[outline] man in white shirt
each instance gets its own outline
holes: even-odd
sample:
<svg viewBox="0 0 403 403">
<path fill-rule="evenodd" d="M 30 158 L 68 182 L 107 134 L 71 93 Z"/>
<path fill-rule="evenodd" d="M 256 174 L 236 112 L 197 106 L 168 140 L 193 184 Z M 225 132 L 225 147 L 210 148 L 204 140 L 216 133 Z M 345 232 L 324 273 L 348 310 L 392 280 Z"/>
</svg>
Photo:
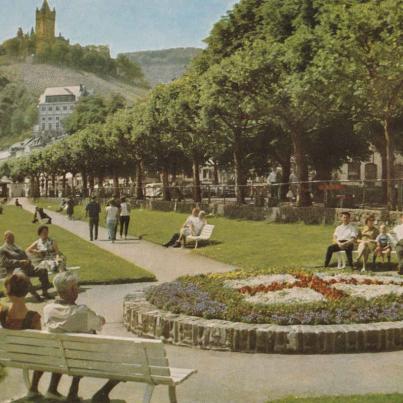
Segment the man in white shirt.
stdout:
<svg viewBox="0 0 403 403">
<path fill-rule="evenodd" d="M 393 240 L 396 244 L 395 246 L 396 252 L 398 259 L 398 266 L 399 274 L 403 276 L 403 213 L 400 217 L 400 224 L 394 227 L 390 235 L 393 239 Z"/>
<path fill-rule="evenodd" d="M 344 250 L 346 253 L 348 261 L 350 267 L 353 268 L 353 261 L 352 254 L 354 246 L 354 243 L 358 235 L 358 232 L 355 226 L 350 223 L 351 216 L 349 212 L 343 212 L 341 215 L 342 224 L 336 227 L 334 234 L 334 243 L 328 247 L 325 260 L 325 267 L 328 267 L 333 253 Z"/>
<path fill-rule="evenodd" d="M 79 294 L 79 287 L 77 278 L 73 273 L 66 271 L 55 276 L 53 283 L 59 297 L 52 303 L 45 306 L 44 311 L 44 322 L 48 331 L 54 333 L 94 333 L 101 330 L 106 320 L 84 305 L 75 304 Z M 109 402 L 109 392 L 120 382 L 114 381 L 108 381 L 94 396 L 92 401 L 97 402 Z M 57 391 L 61 376 L 53 375 L 47 398 L 48 397 L 57 399 L 61 396 Z M 73 377 L 73 379 L 67 399 L 69 401 L 77 401 L 80 377 Z"/>
</svg>

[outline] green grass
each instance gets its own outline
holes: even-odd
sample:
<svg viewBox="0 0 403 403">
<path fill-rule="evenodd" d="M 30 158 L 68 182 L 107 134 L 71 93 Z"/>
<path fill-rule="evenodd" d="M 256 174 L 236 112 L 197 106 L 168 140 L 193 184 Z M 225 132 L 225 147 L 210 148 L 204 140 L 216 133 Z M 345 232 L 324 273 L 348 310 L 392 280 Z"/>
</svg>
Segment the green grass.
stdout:
<svg viewBox="0 0 403 403">
<path fill-rule="evenodd" d="M 293 398 L 293 397 L 270 401 L 272 403 L 396 403 L 403 402 L 403 394 L 368 394 L 370 395 L 344 396 L 327 397 L 307 398 Z"/>
<path fill-rule="evenodd" d="M 101 284 L 124 283 L 156 280 L 153 274 L 125 260 L 98 247 L 55 225 L 50 225 L 50 236 L 57 241 L 62 252 L 66 255 L 68 266 L 81 266 L 79 274 L 81 284 Z M 25 248 L 31 244 L 37 237 L 36 233 L 37 225 L 32 223 L 32 214 L 12 206 L 5 208 L 3 215 L 0 215 L 0 234 L 7 230 L 12 230 L 16 236 L 16 242 L 20 247 Z"/>
<path fill-rule="evenodd" d="M 258 269 L 270 267 L 315 267 L 323 265 L 325 250 L 331 241 L 334 226 L 295 224 L 281 224 L 230 219 L 215 217 L 207 219 L 209 223 L 216 226 L 212 239 L 213 241 L 209 246 L 198 249 L 195 253 L 246 269 Z M 132 213 L 132 220 L 130 228 L 131 234 L 137 236 L 142 234 L 144 239 L 160 244 L 168 241 L 173 233 L 178 231 L 188 215 L 184 214 L 136 209 Z M 58 204 L 45 199 L 37 203 L 41 206 L 55 210 Z M 85 219 L 84 206 L 76 206 L 74 215 L 78 219 Z"/>
</svg>

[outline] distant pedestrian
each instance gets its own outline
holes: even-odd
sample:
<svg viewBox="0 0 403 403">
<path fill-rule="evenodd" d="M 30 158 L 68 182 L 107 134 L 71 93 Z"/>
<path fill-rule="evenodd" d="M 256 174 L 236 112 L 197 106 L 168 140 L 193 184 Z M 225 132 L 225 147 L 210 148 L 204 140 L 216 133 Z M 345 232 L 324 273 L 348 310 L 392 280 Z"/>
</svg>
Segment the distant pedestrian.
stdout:
<svg viewBox="0 0 403 403">
<path fill-rule="evenodd" d="M 114 243 L 116 239 L 116 231 L 119 214 L 119 209 L 116 205 L 115 201 L 111 200 L 106 208 L 106 221 L 108 232 L 108 239 L 112 241 L 112 243 Z"/>
<path fill-rule="evenodd" d="M 73 199 L 69 198 L 67 202 L 66 214 L 67 214 L 69 220 L 71 220 L 73 219 L 74 211 L 74 203 Z"/>
<path fill-rule="evenodd" d="M 96 241 L 98 238 L 99 217 L 100 211 L 100 205 L 97 201 L 95 196 L 93 196 L 92 198 L 91 196 L 91 201 L 87 204 L 86 209 L 86 215 L 89 219 L 89 225 L 90 239 L 92 242 L 95 238 Z"/>
<path fill-rule="evenodd" d="M 18 198 L 16 198 L 15 202 L 15 206 L 21 208 L 22 208 L 22 205 L 20 203 Z"/>
<path fill-rule="evenodd" d="M 128 203 L 126 199 L 124 196 L 121 200 L 120 205 L 120 238 L 122 238 L 124 233 L 124 238 L 127 239 L 128 231 L 130 220 L 131 207 L 129 201 Z"/>
</svg>

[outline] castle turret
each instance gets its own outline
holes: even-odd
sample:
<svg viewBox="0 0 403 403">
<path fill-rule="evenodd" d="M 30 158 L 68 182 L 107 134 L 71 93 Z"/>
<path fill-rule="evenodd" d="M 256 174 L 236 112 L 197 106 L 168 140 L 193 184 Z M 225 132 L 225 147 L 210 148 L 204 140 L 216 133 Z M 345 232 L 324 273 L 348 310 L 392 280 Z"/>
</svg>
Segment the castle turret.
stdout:
<svg viewBox="0 0 403 403">
<path fill-rule="evenodd" d="M 45 50 L 47 45 L 51 44 L 55 38 L 55 33 L 56 13 L 55 9 L 51 10 L 47 0 L 44 0 L 41 8 L 36 10 L 36 52 L 40 54 Z"/>
</svg>

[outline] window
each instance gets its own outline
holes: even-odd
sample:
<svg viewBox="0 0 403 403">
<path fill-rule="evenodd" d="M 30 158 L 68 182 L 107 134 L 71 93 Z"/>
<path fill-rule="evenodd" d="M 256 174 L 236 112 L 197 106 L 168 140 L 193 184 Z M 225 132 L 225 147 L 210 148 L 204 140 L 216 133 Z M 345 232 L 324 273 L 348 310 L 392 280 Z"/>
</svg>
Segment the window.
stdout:
<svg viewBox="0 0 403 403">
<path fill-rule="evenodd" d="M 374 163 L 369 163 L 365 164 L 365 179 L 368 180 L 376 180 L 377 178 L 377 165 Z"/>
<path fill-rule="evenodd" d="M 59 105 L 58 107 L 57 105 L 55 108 L 56 111 L 59 111 L 60 109 Z"/>
<path fill-rule="evenodd" d="M 72 104 L 70 107 L 70 110 L 74 110 L 74 106 Z"/>
<path fill-rule="evenodd" d="M 42 130 L 45 130 L 46 129 L 46 125 L 44 124 L 42 124 Z"/>
<path fill-rule="evenodd" d="M 61 120 L 60 119 L 57 115 L 56 120 L 57 121 Z"/>
<path fill-rule="evenodd" d="M 49 130 L 53 129 L 52 128 L 52 126 L 51 122 L 48 126 Z"/>
<path fill-rule="evenodd" d="M 63 110 L 67 111 L 65 110 L 67 110 L 67 106 L 63 106 Z"/>
<path fill-rule="evenodd" d="M 52 117 L 48 117 L 48 120 L 51 121 L 52 119 Z"/>
<path fill-rule="evenodd" d="M 44 106 L 42 106 L 41 109 L 42 111 L 46 111 L 46 107 Z"/>
<path fill-rule="evenodd" d="M 53 111 L 53 108 L 52 107 L 48 107 L 48 111 Z"/>
<path fill-rule="evenodd" d="M 56 123 L 56 128 L 59 129 L 59 123 Z"/>
<path fill-rule="evenodd" d="M 350 162 L 352 163 L 348 163 L 348 180 L 360 180 L 361 178 L 361 171 L 360 173 L 361 163 L 359 162 Z"/>
<path fill-rule="evenodd" d="M 42 117 L 42 121 L 45 121 L 47 119 L 44 117 Z"/>
</svg>

